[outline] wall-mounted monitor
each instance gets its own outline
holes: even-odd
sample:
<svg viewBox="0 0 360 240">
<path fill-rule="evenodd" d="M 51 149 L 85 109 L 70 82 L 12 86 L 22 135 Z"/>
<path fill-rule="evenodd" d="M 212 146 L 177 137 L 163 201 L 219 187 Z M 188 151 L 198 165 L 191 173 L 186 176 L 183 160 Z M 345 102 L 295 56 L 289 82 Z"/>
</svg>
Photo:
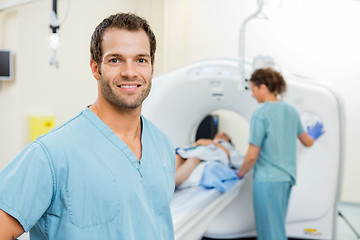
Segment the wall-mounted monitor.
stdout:
<svg viewBox="0 0 360 240">
<path fill-rule="evenodd" d="M 13 68 L 12 52 L 11 50 L 7 49 L 0 49 L 0 80 L 12 80 L 13 77 L 12 66 Z"/>
</svg>

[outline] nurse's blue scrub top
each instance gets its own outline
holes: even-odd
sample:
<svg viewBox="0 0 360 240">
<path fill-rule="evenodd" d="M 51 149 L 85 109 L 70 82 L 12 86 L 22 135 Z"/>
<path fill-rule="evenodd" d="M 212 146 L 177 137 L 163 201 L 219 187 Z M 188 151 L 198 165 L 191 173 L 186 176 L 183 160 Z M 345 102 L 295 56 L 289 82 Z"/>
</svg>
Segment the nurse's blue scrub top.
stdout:
<svg viewBox="0 0 360 240">
<path fill-rule="evenodd" d="M 31 240 L 54 239 L 59 240 L 80 239 L 93 240 L 104 239 L 123 239 L 127 240 L 136 239 L 157 239 L 170 240 L 174 238 L 173 227 L 170 209 L 170 204 L 174 190 L 174 149 L 170 140 L 149 121 L 142 117 L 142 157 L 140 163 L 132 152 L 123 141 L 116 136 L 90 109 L 85 108 L 81 113 L 66 123 L 47 134 L 40 137 L 25 148 L 0 174 L 0 208 L 17 219 L 26 231 L 30 231 Z"/>
<path fill-rule="evenodd" d="M 284 101 L 280 101 L 278 102 L 266 102 L 254 112 L 251 119 L 249 143 L 254 145 L 260 147 L 260 150 L 258 158 L 254 166 L 254 179 L 258 181 L 267 182 L 278 182 L 285 181 L 290 182 L 294 186 L 296 182 L 296 146 L 298 136 L 304 132 L 300 117 L 296 109 L 291 105 Z"/>
</svg>

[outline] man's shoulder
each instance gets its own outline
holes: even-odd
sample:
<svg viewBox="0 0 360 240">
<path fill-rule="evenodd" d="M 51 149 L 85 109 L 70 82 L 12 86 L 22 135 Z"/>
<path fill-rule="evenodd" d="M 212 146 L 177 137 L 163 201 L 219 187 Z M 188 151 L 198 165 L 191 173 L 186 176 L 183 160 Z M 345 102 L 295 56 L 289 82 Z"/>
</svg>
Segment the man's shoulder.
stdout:
<svg viewBox="0 0 360 240">
<path fill-rule="evenodd" d="M 83 111 L 82 111 L 64 123 L 55 128 L 49 132 L 38 137 L 35 141 L 39 141 L 48 144 L 58 144 L 62 141 L 69 141 L 81 131 L 81 126 L 83 126 L 86 119 L 83 114 Z"/>
</svg>

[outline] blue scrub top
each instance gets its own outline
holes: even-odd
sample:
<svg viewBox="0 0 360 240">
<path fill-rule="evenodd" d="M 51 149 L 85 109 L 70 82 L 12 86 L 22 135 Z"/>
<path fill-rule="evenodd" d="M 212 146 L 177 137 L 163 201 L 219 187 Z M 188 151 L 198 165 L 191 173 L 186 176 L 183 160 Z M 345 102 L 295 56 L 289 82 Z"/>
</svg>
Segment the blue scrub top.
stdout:
<svg viewBox="0 0 360 240">
<path fill-rule="evenodd" d="M 298 112 L 293 106 L 283 101 L 278 102 L 266 102 L 258 109 L 254 112 L 251 119 L 249 143 L 254 145 L 260 147 L 260 150 L 258 158 L 254 166 L 254 179 L 258 181 L 268 181 L 272 182 L 287 181 L 294 185 L 296 181 L 296 145 L 297 137 L 304 132 Z"/>
<path fill-rule="evenodd" d="M 174 190 L 174 158 L 174 147 L 168 138 L 143 116 L 142 119 L 142 157 L 140 163 L 132 152 L 122 140 L 89 109 L 85 108 L 81 113 L 61 126 L 31 143 L 0 173 L 0 208 L 17 219 L 26 231 L 30 231 L 30 238 L 35 240 L 50 239 L 63 240 L 76 239 L 123 239 L 130 240 L 157 239 L 170 240 L 174 238 L 173 227 L 170 209 L 170 204 Z"/>
</svg>

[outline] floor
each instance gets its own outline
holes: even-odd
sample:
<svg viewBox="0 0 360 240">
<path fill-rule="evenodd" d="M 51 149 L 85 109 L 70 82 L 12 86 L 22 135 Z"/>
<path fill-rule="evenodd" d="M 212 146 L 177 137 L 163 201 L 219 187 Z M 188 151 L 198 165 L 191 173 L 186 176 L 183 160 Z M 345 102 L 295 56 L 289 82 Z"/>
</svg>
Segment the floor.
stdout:
<svg viewBox="0 0 360 240">
<path fill-rule="evenodd" d="M 333 240 L 356 240 L 360 239 L 360 204 L 344 203 L 340 203 L 339 206 L 339 210 L 344 218 L 343 218 L 339 216 L 337 218 L 337 235 L 336 239 L 330 239 Z M 243 240 L 255 240 L 255 238 L 251 238 L 253 239 L 240 239 Z M 211 240 L 208 238 L 204 238 L 201 240 Z M 351 226 L 351 228 L 347 223 L 348 221 Z M 355 232 L 351 229 L 354 228 Z M 231 240 L 235 240 L 237 239 L 233 239 Z M 343 219 L 345 218 L 346 220 Z M 294 240 L 296 239 L 291 239 Z"/>
<path fill-rule="evenodd" d="M 339 210 L 342 214 L 352 226 L 357 233 L 354 233 L 344 219 L 338 216 L 337 225 L 337 236 L 336 240 L 355 240 L 360 239 L 360 204 L 343 203 L 339 203 Z"/>
</svg>

